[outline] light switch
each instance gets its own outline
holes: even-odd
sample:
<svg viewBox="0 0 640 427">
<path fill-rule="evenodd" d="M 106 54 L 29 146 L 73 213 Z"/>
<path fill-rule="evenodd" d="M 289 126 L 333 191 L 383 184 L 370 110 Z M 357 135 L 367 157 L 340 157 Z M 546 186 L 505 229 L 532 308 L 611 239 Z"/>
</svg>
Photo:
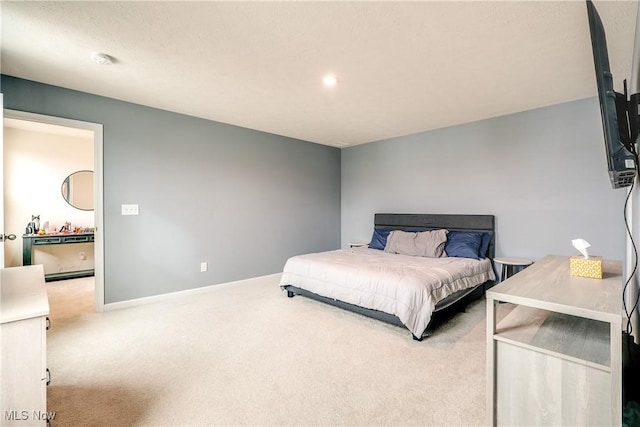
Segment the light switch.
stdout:
<svg viewBox="0 0 640 427">
<path fill-rule="evenodd" d="M 139 215 L 139 209 L 138 204 L 123 204 L 121 205 L 122 209 L 122 215 Z"/>
</svg>

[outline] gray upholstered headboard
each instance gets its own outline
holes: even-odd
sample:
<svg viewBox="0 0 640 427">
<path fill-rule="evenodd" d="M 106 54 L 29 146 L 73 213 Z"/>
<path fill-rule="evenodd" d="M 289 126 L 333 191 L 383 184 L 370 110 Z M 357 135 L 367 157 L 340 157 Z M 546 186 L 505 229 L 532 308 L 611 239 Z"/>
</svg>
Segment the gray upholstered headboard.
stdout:
<svg viewBox="0 0 640 427">
<path fill-rule="evenodd" d="M 437 229 L 476 231 L 488 231 L 494 233 L 488 249 L 488 254 L 489 258 L 493 259 L 495 255 L 495 215 L 489 215 L 446 214 L 400 214 L 376 213 L 374 217 L 374 224 L 375 228 L 396 230 L 415 231 Z"/>
</svg>

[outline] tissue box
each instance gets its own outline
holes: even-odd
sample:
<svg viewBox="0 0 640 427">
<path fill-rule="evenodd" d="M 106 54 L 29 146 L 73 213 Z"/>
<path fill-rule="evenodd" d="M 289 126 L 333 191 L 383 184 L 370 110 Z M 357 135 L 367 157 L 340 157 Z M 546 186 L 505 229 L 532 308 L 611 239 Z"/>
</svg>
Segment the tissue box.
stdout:
<svg viewBox="0 0 640 427">
<path fill-rule="evenodd" d="M 593 278 L 602 279 L 602 257 L 597 257 L 593 256 L 588 259 L 577 256 L 572 256 L 570 259 L 570 276 Z"/>
</svg>

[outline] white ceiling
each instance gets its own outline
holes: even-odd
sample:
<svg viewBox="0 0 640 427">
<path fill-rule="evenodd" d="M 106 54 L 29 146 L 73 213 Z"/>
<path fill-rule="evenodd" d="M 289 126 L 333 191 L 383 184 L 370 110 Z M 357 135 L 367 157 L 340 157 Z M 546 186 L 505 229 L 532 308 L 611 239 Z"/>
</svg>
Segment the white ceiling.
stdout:
<svg viewBox="0 0 640 427">
<path fill-rule="evenodd" d="M 2 18 L 1 73 L 14 76 L 322 144 L 344 147 L 459 124 L 597 95 L 585 3 L 581 1 L 529 1 L 525 2 L 451 1 L 442 2 L 368 1 L 188 2 L 180 1 L 132 2 L 40 2 L 3 0 L 0 4 Z M 630 75 L 637 2 L 594 2 L 605 25 L 612 70 L 617 86 Z M 113 65 L 101 66 L 89 60 L 90 52 L 104 52 L 116 58 Z M 324 88 L 321 77 L 332 72 L 339 78 L 336 88 Z"/>
</svg>

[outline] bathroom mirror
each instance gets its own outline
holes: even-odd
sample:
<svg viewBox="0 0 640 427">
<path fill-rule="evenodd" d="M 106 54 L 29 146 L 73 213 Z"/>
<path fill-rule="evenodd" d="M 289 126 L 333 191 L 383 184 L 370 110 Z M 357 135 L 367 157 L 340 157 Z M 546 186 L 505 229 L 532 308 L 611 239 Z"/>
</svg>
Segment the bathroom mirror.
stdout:
<svg viewBox="0 0 640 427">
<path fill-rule="evenodd" d="M 93 171 L 87 170 L 81 170 L 71 174 L 63 181 L 61 189 L 63 197 L 67 203 L 76 208 L 82 210 L 93 210 Z"/>
</svg>

